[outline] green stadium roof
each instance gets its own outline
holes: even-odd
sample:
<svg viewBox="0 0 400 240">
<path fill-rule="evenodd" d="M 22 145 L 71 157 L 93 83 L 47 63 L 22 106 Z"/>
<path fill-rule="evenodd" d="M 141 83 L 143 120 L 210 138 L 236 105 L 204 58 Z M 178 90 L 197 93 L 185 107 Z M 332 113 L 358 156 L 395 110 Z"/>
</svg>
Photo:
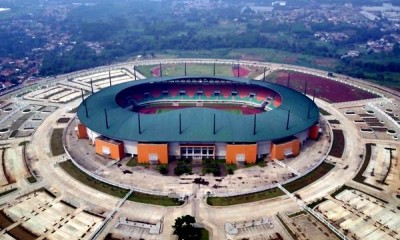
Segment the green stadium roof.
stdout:
<svg viewBox="0 0 400 240">
<path fill-rule="evenodd" d="M 80 121 L 90 129 L 102 135 L 113 139 L 146 142 L 186 142 L 190 143 L 209 142 L 224 142 L 247 143 L 280 140 L 292 136 L 305 130 L 319 121 L 319 110 L 316 104 L 303 94 L 289 88 L 279 85 L 262 81 L 228 77 L 190 76 L 184 77 L 172 77 L 145 79 L 118 84 L 99 91 L 89 96 L 85 101 L 87 105 L 88 117 L 83 102 L 78 108 L 77 114 Z M 137 113 L 120 107 L 116 102 L 116 95 L 124 89 L 141 84 L 169 82 L 175 80 L 184 80 L 187 79 L 205 79 L 231 81 L 233 83 L 256 85 L 275 91 L 281 96 L 282 102 L 279 107 L 256 115 L 256 134 L 253 134 L 253 126 L 254 116 L 238 114 L 216 109 L 196 107 L 179 109 L 156 114 L 140 114 L 141 134 L 139 134 Z M 216 133 L 213 132 L 213 118 L 216 114 Z M 106 125 L 104 109 L 107 110 L 109 129 Z M 290 110 L 289 128 L 286 129 L 288 110 Z M 182 133 L 179 132 L 179 114 L 181 114 L 181 123 Z"/>
</svg>

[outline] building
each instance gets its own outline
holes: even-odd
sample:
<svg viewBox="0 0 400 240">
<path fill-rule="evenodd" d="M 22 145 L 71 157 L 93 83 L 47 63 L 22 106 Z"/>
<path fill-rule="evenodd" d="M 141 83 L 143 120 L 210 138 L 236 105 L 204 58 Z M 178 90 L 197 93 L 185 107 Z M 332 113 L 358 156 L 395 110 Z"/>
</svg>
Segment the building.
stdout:
<svg viewBox="0 0 400 240">
<path fill-rule="evenodd" d="M 254 80 L 224 77 L 186 76 L 182 77 L 158 78 L 133 81 L 112 86 L 95 93 L 83 100 L 78 109 L 77 134 L 79 138 L 88 138 L 95 147 L 97 154 L 118 160 L 128 154 L 137 157 L 140 163 L 158 163 L 167 164 L 171 158 L 185 158 L 200 159 L 211 158 L 226 159 L 227 164 L 248 163 L 255 163 L 258 158 L 269 157 L 273 159 L 284 159 L 285 157 L 298 155 L 302 144 L 308 139 L 318 139 L 319 109 L 313 101 L 302 93 L 280 85 Z"/>
</svg>

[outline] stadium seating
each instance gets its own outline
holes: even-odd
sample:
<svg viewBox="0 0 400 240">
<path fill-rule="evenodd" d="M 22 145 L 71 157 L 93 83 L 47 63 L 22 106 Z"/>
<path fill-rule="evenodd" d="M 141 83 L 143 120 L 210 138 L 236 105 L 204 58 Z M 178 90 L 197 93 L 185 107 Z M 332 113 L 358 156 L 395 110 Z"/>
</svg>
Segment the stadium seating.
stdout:
<svg viewBox="0 0 400 240">
<path fill-rule="evenodd" d="M 151 87 L 147 85 L 143 85 L 131 88 L 131 90 L 125 92 L 118 97 L 116 101 L 120 106 L 127 107 L 130 105 L 165 99 L 174 100 L 201 100 L 205 101 L 210 100 L 229 100 L 234 101 L 247 102 L 250 104 L 256 104 L 260 106 L 265 106 L 265 109 L 272 109 L 278 107 L 281 103 L 281 97 L 271 90 L 260 88 L 256 86 L 238 85 L 221 85 L 205 84 L 200 86 L 192 84 L 171 85 L 167 84 L 152 84 Z M 245 110 L 248 112 L 252 110 Z"/>
</svg>

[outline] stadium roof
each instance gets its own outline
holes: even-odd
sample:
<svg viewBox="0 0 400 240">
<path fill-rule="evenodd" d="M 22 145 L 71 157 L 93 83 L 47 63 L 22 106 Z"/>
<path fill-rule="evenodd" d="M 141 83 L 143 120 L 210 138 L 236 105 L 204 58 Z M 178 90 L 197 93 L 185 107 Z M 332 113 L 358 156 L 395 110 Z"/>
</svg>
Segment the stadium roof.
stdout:
<svg viewBox="0 0 400 240">
<path fill-rule="evenodd" d="M 88 115 L 86 118 L 86 109 L 82 102 L 78 108 L 77 114 L 80 121 L 93 131 L 110 138 L 143 142 L 186 142 L 190 143 L 203 142 L 226 142 L 245 143 L 283 139 L 294 135 L 307 129 L 318 121 L 319 115 L 319 110 L 316 104 L 303 94 L 289 88 L 279 85 L 256 80 L 228 77 L 187 76 L 183 77 L 172 77 L 145 79 L 118 84 L 99 91 L 89 96 L 86 100 Z M 139 130 L 137 113 L 120 107 L 115 100 L 117 94 L 127 88 L 141 84 L 159 83 L 169 81 L 186 79 L 209 79 L 230 81 L 243 84 L 256 85 L 270 89 L 278 93 L 282 99 L 282 104 L 277 108 L 256 115 L 256 133 L 253 135 L 253 128 L 254 116 L 238 114 L 216 109 L 196 107 L 179 109 L 157 114 L 140 114 L 141 134 Z M 213 118 L 216 114 L 216 133 L 213 132 Z M 286 129 L 288 110 L 290 110 L 289 128 Z M 182 133 L 179 132 L 179 114 L 181 114 L 181 125 Z M 107 129 L 104 110 L 107 109 L 108 127 Z"/>
</svg>

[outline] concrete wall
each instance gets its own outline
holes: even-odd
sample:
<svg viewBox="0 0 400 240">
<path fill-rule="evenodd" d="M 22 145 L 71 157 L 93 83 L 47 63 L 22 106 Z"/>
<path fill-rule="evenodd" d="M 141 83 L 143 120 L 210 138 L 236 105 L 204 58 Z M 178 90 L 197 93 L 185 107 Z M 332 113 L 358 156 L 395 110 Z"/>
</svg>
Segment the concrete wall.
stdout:
<svg viewBox="0 0 400 240">
<path fill-rule="evenodd" d="M 257 151 L 257 144 L 237 144 L 239 145 L 228 144 L 226 150 L 226 163 L 229 164 L 237 164 L 237 155 L 239 154 L 243 154 L 245 158 L 245 162 L 251 164 L 252 164 L 256 163 Z"/>
<path fill-rule="evenodd" d="M 215 154 L 216 158 L 226 158 L 226 152 L 227 144 L 225 143 L 215 143 Z"/>
<path fill-rule="evenodd" d="M 96 132 L 91 130 L 92 129 L 87 128 L 88 137 L 91 141 L 93 146 L 95 143 L 95 139 L 99 136 L 101 135 Z"/>
<path fill-rule="evenodd" d="M 172 142 L 168 144 L 168 152 L 169 156 L 180 156 L 180 143 L 178 142 Z"/>
<path fill-rule="evenodd" d="M 77 135 L 78 139 L 88 139 L 88 134 L 87 129 L 85 125 L 81 123 L 78 123 L 77 126 Z"/>
<path fill-rule="evenodd" d="M 257 155 L 269 154 L 270 153 L 271 145 L 271 141 L 266 141 L 262 142 L 258 142 L 257 145 Z"/>
<path fill-rule="evenodd" d="M 300 150 L 300 140 L 298 139 L 294 139 L 287 142 L 277 144 L 273 143 L 271 145 L 271 151 L 270 155 L 271 159 L 275 159 L 282 160 L 285 158 L 285 151 L 288 150 L 292 151 L 293 154 L 291 155 L 296 156 L 299 154 Z"/>
<path fill-rule="evenodd" d="M 319 124 L 316 124 L 312 126 L 309 130 L 308 136 L 309 138 L 314 140 L 318 139 L 319 133 Z"/>
<path fill-rule="evenodd" d="M 96 153 L 102 156 L 105 156 L 111 158 L 109 159 L 117 160 L 121 160 L 124 156 L 124 146 L 123 142 L 112 141 L 108 141 L 104 139 L 98 138 L 97 139 L 96 137 L 95 142 Z M 108 155 L 104 154 L 104 149 L 109 149 L 110 154 Z"/>
<path fill-rule="evenodd" d="M 163 164 L 168 164 L 168 144 L 148 144 L 140 143 L 137 145 L 138 155 L 138 163 L 150 163 L 150 157 L 149 159 L 150 154 L 156 154 L 158 158 L 158 163 Z"/>
<path fill-rule="evenodd" d="M 124 149 L 125 153 L 133 155 L 136 155 L 137 153 L 137 146 L 138 142 L 134 141 L 123 141 L 124 143 Z"/>
<path fill-rule="evenodd" d="M 309 130 L 308 129 L 295 135 L 294 136 L 299 139 L 302 144 L 307 140 L 309 134 Z"/>
</svg>

